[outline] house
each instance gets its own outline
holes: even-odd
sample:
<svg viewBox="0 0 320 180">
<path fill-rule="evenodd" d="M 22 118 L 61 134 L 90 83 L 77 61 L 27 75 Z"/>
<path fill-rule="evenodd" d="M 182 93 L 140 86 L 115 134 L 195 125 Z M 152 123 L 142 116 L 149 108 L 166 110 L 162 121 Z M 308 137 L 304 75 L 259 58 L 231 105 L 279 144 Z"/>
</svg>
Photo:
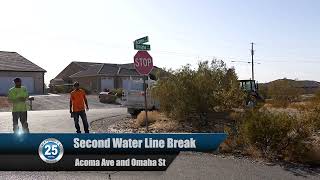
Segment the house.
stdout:
<svg viewBox="0 0 320 180">
<path fill-rule="evenodd" d="M 50 86 L 62 86 L 60 85 L 70 86 L 73 82 L 78 81 L 82 87 L 89 91 L 94 92 L 98 92 L 103 91 L 106 89 L 116 89 L 120 88 L 127 89 L 130 80 L 135 79 L 141 79 L 142 77 L 135 69 L 133 63 L 125 64 L 98 63 L 88 62 L 77 62 L 72 62 L 61 72 L 53 79 L 50 82 Z M 156 75 L 158 71 L 163 72 L 163 70 L 155 66 L 151 73 L 152 75 Z"/>
<path fill-rule="evenodd" d="M 22 83 L 28 90 L 29 94 L 44 94 L 45 85 L 44 84 L 44 75 L 46 71 L 37 65 L 33 63 L 16 52 L 0 51 L 0 95 L 6 95 L 9 89 L 14 86 L 13 79 L 17 77 L 22 78 Z"/>
</svg>

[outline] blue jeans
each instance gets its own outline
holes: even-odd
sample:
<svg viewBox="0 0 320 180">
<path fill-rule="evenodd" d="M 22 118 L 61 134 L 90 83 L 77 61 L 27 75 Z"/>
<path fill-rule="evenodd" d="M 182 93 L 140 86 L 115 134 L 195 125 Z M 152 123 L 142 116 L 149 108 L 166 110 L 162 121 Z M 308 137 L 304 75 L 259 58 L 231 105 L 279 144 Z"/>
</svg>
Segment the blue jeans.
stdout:
<svg viewBox="0 0 320 180">
<path fill-rule="evenodd" d="M 84 110 L 83 111 L 75 112 L 73 112 L 74 121 L 76 130 L 77 133 L 81 133 L 79 122 L 79 116 L 81 117 L 83 124 L 85 133 L 89 133 L 89 127 L 86 114 Z"/>
</svg>

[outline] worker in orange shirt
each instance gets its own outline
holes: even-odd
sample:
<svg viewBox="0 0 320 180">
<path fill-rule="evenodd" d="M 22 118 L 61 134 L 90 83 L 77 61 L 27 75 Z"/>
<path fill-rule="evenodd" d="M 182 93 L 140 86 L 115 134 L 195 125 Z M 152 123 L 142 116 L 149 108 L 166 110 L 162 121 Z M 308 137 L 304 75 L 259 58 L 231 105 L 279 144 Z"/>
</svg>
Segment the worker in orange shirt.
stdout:
<svg viewBox="0 0 320 180">
<path fill-rule="evenodd" d="M 70 101 L 70 109 L 71 117 L 75 118 L 74 119 L 75 126 L 76 130 L 77 133 L 81 133 L 80 127 L 79 124 L 79 116 L 81 117 L 83 124 L 85 133 L 89 133 L 89 127 L 85 110 L 85 105 L 88 112 L 89 108 L 88 103 L 87 101 L 85 91 L 79 88 L 79 83 L 77 82 L 75 82 L 73 86 L 74 90 L 71 92 Z"/>
</svg>

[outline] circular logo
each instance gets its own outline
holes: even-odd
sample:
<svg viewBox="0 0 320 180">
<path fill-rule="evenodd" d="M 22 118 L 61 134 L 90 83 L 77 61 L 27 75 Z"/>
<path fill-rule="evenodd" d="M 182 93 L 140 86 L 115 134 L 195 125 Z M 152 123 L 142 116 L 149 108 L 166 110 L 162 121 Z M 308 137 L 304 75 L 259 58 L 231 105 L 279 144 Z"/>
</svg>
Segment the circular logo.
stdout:
<svg viewBox="0 0 320 180">
<path fill-rule="evenodd" d="M 64 149 L 62 143 L 58 140 L 53 138 L 49 138 L 47 139 L 42 141 L 40 145 L 39 146 L 38 152 L 40 157 L 44 162 L 49 163 L 55 163 L 59 161 L 63 156 L 64 153 Z"/>
</svg>

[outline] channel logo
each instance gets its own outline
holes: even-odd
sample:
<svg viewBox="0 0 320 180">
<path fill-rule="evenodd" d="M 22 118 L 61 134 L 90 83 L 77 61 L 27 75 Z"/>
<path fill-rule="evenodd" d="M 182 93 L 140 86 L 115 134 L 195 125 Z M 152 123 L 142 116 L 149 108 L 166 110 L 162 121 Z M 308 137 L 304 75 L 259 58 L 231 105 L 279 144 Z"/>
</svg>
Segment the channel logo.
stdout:
<svg viewBox="0 0 320 180">
<path fill-rule="evenodd" d="M 44 162 L 52 164 L 57 162 L 62 158 L 64 153 L 64 149 L 62 143 L 58 140 L 53 138 L 50 138 L 43 140 L 39 146 L 38 151 L 40 157 Z"/>
</svg>

